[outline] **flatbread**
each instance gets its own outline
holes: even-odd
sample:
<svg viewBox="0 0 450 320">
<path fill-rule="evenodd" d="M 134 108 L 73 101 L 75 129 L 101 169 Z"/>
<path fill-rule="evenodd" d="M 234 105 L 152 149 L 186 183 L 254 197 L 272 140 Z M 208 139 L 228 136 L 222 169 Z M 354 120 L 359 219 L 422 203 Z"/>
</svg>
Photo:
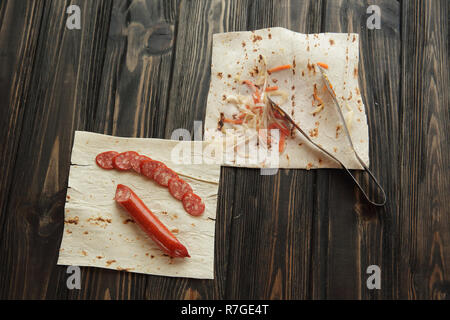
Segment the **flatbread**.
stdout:
<svg viewBox="0 0 450 320">
<path fill-rule="evenodd" d="M 216 164 L 185 164 L 173 157 L 174 151 L 180 146 L 193 156 L 197 150 L 201 150 L 207 143 L 143 138 L 123 138 L 87 132 L 76 131 L 72 153 L 65 212 L 64 232 L 57 264 L 62 265 L 89 266 L 165 276 L 214 279 L 214 240 L 217 196 L 220 176 L 220 166 Z M 123 172 L 101 169 L 95 162 L 96 154 L 109 150 L 121 152 L 132 150 L 162 162 L 179 174 L 205 202 L 206 208 L 202 216 L 194 217 L 185 212 L 181 202 L 172 197 L 167 189 L 132 171 Z M 129 186 L 188 249 L 191 258 L 169 258 L 156 245 L 132 220 L 126 211 L 116 204 L 114 198 L 116 187 L 119 183 Z"/>
<path fill-rule="evenodd" d="M 301 34 L 282 28 L 270 28 L 247 32 L 237 32 L 214 34 L 213 41 L 210 89 L 208 96 L 205 123 L 205 140 L 222 143 L 231 133 L 219 133 L 221 113 L 230 118 L 236 115 L 236 110 L 227 98 L 231 95 L 251 95 L 251 90 L 241 82 L 247 80 L 256 81 L 259 75 L 254 66 L 258 66 L 261 55 L 266 59 L 268 69 L 282 65 L 291 64 L 293 69 L 276 72 L 271 75 L 268 85 L 276 85 L 287 93 L 287 101 L 280 105 L 313 140 L 339 159 L 348 167 L 354 169 L 362 169 L 350 146 L 341 121 L 329 94 L 324 87 L 324 83 L 319 70 L 313 64 L 320 62 L 328 64 L 328 74 L 339 101 L 356 150 L 365 163 L 369 165 L 369 143 L 367 119 L 358 84 L 359 34 L 328 33 L 314 34 Z M 310 144 L 299 132 L 295 131 L 294 137 L 286 139 L 286 148 L 279 158 L 279 168 L 336 168 L 341 166 Z M 222 162 L 228 166 L 264 167 L 271 166 L 264 162 L 250 163 L 239 163 L 232 155 Z M 314 84 L 317 86 L 319 96 L 323 101 L 324 109 L 313 115 L 318 105 L 313 105 Z M 226 148 L 224 153 L 236 151 L 231 148 Z M 226 123 L 222 130 L 234 126 Z"/>
</svg>

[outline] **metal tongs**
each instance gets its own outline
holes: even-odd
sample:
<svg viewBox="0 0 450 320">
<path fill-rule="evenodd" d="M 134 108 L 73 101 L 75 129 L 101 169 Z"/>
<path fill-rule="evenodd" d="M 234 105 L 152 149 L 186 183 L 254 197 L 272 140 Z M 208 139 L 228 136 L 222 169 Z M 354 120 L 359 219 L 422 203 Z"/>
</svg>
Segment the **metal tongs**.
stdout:
<svg viewBox="0 0 450 320">
<path fill-rule="evenodd" d="M 364 196 L 370 203 L 376 206 L 384 206 L 386 202 L 386 196 L 385 192 L 375 177 L 369 169 L 364 162 L 359 156 L 354 148 L 349 131 L 347 126 L 341 109 L 335 93 L 324 69 L 320 65 L 319 68 L 327 88 L 333 100 L 342 122 L 349 142 L 352 149 L 357 159 L 366 172 L 370 175 L 369 176 L 376 185 L 381 192 L 382 198 L 381 202 L 377 202 L 369 198 L 366 192 L 347 167 L 338 159 L 329 152 L 316 143 L 312 141 L 310 137 L 297 125 L 289 115 L 285 112 L 267 95 L 266 96 L 268 100 L 272 110 L 280 114 L 283 119 L 290 123 L 294 127 L 312 144 L 341 165 L 353 180 Z"/>
</svg>

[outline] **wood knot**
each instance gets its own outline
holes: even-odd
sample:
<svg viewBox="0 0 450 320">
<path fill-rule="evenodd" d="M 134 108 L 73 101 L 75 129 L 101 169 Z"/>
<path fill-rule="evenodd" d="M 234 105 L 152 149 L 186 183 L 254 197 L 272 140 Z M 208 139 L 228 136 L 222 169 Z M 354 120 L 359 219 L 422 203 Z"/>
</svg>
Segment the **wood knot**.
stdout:
<svg viewBox="0 0 450 320">
<path fill-rule="evenodd" d="M 170 51 L 173 45 L 173 25 L 165 24 L 160 24 L 162 25 L 157 25 L 152 28 L 153 29 L 148 38 L 147 43 L 146 49 L 146 53 L 152 55 L 160 55 Z"/>
</svg>

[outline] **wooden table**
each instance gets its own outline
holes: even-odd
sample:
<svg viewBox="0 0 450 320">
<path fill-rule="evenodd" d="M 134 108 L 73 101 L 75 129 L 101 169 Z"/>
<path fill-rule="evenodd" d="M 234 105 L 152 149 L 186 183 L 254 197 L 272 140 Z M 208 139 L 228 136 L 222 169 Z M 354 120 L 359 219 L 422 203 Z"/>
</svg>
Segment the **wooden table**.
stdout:
<svg viewBox="0 0 450 320">
<path fill-rule="evenodd" d="M 74 299 L 371 299 L 450 299 L 449 120 L 448 26 L 449 4 L 447 0 L 419 1 L 239 0 L 44 1 L 0 1 L 0 294 L 0 298 Z M 384 208 L 374 208 L 362 202 L 354 186 L 341 170 L 282 170 L 275 176 L 261 176 L 256 169 L 222 168 L 216 227 L 215 280 L 178 279 L 83 267 L 81 290 L 66 288 L 67 268 L 56 264 L 63 228 L 64 205 L 74 130 L 85 130 L 122 136 L 168 138 L 175 128 L 193 129 L 194 120 L 203 121 L 209 85 L 212 37 L 214 33 L 279 26 L 303 33 L 336 32 L 355 32 L 360 34 L 360 57 L 359 80 L 367 110 L 370 132 L 370 151 L 371 167 L 387 191 L 388 201 Z M 78 4 L 81 10 L 81 30 L 66 28 L 68 4 Z M 381 290 L 369 290 L 366 285 L 369 265 L 379 265 L 381 272 Z M 369 4 L 377 4 L 381 10 L 381 29 L 367 29 Z"/>
</svg>

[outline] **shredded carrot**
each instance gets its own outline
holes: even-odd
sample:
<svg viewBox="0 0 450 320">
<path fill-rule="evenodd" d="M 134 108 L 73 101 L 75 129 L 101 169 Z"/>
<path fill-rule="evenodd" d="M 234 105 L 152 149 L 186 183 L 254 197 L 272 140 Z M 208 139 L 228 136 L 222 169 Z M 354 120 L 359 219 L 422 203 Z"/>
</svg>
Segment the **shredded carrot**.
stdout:
<svg viewBox="0 0 450 320">
<path fill-rule="evenodd" d="M 285 126 L 280 125 L 277 123 L 272 123 L 268 126 L 268 130 L 278 129 L 280 130 L 279 139 L 279 152 L 282 153 L 285 147 L 285 143 L 286 137 L 290 135 L 290 133 L 289 129 Z"/>
<path fill-rule="evenodd" d="M 247 85 L 255 91 L 253 95 L 252 94 L 254 102 L 255 103 L 259 103 L 261 99 L 261 95 L 257 86 L 250 81 L 248 80 L 244 80 L 243 83 Z"/>
<path fill-rule="evenodd" d="M 268 127 L 268 130 L 279 129 L 280 131 L 280 136 L 282 135 L 286 135 L 286 136 L 290 135 L 290 131 L 286 125 L 281 125 L 277 123 L 273 122 L 275 123 L 271 123 Z"/>
<path fill-rule="evenodd" d="M 258 110 L 260 115 L 262 115 L 263 111 L 263 107 L 255 107 L 254 106 L 253 111 L 256 110 Z"/>
<path fill-rule="evenodd" d="M 245 113 L 241 112 L 238 117 L 238 119 L 244 119 L 246 115 Z"/>
<path fill-rule="evenodd" d="M 316 64 L 321 67 L 327 69 L 329 68 L 327 64 L 321 62 L 317 62 Z"/>
<path fill-rule="evenodd" d="M 271 86 L 273 87 L 268 87 L 264 90 L 267 92 L 274 91 L 278 90 L 278 86 Z"/>
<path fill-rule="evenodd" d="M 283 70 L 292 68 L 292 65 L 288 64 L 287 65 L 283 65 L 269 69 L 267 72 L 270 74 L 273 72 L 275 72 Z"/>
<path fill-rule="evenodd" d="M 279 138 L 279 153 L 282 153 L 285 147 L 285 143 L 286 137 L 284 134 L 281 134 Z"/>
<path fill-rule="evenodd" d="M 223 121 L 225 123 L 240 124 L 244 123 L 243 122 L 243 119 L 234 119 L 224 118 Z"/>
</svg>

